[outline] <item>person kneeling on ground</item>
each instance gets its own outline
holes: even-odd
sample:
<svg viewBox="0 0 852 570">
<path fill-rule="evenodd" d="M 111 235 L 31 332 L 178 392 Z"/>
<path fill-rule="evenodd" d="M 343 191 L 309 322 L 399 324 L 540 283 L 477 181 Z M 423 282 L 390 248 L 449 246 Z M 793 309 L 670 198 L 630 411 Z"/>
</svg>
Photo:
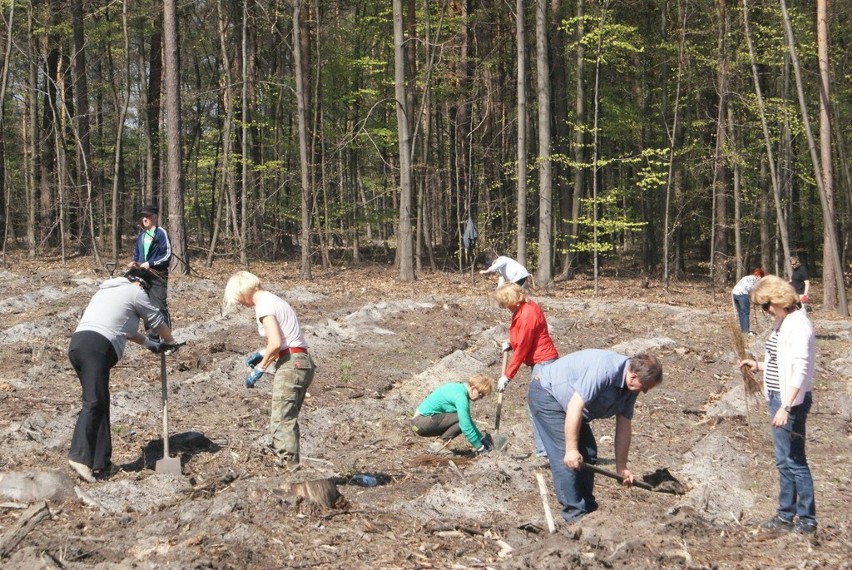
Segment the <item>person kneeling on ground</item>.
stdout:
<svg viewBox="0 0 852 570">
<path fill-rule="evenodd" d="M 453 438 L 463 433 L 479 457 L 488 454 L 493 446 L 490 435 L 481 433 L 473 422 L 470 412 L 470 403 L 490 394 L 493 390 L 492 380 L 483 374 L 473 375 L 466 383 L 445 383 L 430 393 L 417 408 L 411 423 L 412 430 L 419 436 L 428 437 L 439 436 L 441 441 L 433 443 L 430 447 L 430 451 L 437 452 L 443 449 Z"/>
</svg>

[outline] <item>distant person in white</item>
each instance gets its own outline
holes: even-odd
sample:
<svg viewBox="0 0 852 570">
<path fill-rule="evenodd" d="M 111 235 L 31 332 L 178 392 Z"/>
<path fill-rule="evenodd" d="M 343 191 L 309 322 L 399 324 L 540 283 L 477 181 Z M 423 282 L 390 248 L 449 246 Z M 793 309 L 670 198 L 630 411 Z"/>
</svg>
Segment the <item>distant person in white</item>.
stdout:
<svg viewBox="0 0 852 570">
<path fill-rule="evenodd" d="M 496 272 L 500 275 L 497 286 L 497 288 L 501 287 L 504 283 L 511 282 L 523 287 L 530 274 L 525 267 L 513 259 L 506 256 L 500 256 L 495 259 L 490 267 L 480 271 L 480 274 L 484 274 Z"/>
</svg>

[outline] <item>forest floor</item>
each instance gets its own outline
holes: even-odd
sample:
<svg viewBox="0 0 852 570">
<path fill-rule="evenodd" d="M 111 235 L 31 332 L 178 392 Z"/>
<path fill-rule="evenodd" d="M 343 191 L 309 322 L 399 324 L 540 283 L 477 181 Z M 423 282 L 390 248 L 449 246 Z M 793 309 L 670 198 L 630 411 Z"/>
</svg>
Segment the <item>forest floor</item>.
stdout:
<svg viewBox="0 0 852 570">
<path fill-rule="evenodd" d="M 290 302 L 301 320 L 318 370 L 301 414 L 303 466 L 293 473 L 279 467 L 266 451 L 271 382 L 268 375 L 252 390 L 245 389 L 243 356 L 261 346 L 250 310 L 221 311 L 223 286 L 233 267 L 199 268 L 192 277 L 172 276 L 169 297 L 176 338 L 188 344 L 167 360 L 172 454 L 181 455 L 183 476 L 156 474 L 153 466 L 162 456 L 159 358 L 132 344 L 111 375 L 111 411 L 115 472 L 91 485 L 76 480 L 67 464 L 67 450 L 80 403 L 80 386 L 67 358 L 67 343 L 88 300 L 107 274 L 88 259 L 28 261 L 13 257 L 0 278 L 0 566 L 12 568 L 775 568 L 850 568 L 852 547 L 852 320 L 831 316 L 816 303 L 817 361 L 813 408 L 808 423 L 808 454 L 816 488 L 819 529 L 814 537 L 758 531 L 757 524 L 773 515 L 778 485 L 765 405 L 759 398 L 745 398 L 729 325 L 733 317 L 728 291 L 714 294 L 706 283 L 676 282 L 667 290 L 636 277 L 603 276 L 598 295 L 586 274 L 531 294 L 544 310 L 559 354 L 586 348 L 607 348 L 630 354 L 646 351 L 662 357 L 665 383 L 637 400 L 630 464 L 638 476 L 664 467 L 688 487 L 681 496 L 620 487 L 611 479 L 596 477 L 599 509 L 574 526 L 561 521 L 546 462 L 534 455 L 525 399 L 530 369 L 522 369 L 505 394 L 500 431 L 510 439 L 506 450 L 475 459 L 463 437 L 450 443 L 451 455 L 428 455 L 429 440 L 411 435 L 406 418 L 433 387 L 478 373 L 500 377 L 499 341 L 505 339 L 510 315 L 492 300 L 496 276 L 426 272 L 412 284 L 400 283 L 388 264 L 315 269 L 312 281 L 299 280 L 297 263 L 253 264 L 269 289 Z M 293 493 L 294 484 L 324 479 L 333 481 L 342 498 L 330 509 Z M 594 422 L 603 466 L 612 469 L 614 421 Z M 475 422 L 486 432 L 493 428 L 497 401 L 493 395 L 472 405 Z M 748 349 L 761 356 L 770 321 L 758 314 Z M 536 473 L 543 474 L 557 531 L 548 533 Z M 380 485 L 361 488 L 350 480 L 358 472 L 375 475 Z"/>
</svg>

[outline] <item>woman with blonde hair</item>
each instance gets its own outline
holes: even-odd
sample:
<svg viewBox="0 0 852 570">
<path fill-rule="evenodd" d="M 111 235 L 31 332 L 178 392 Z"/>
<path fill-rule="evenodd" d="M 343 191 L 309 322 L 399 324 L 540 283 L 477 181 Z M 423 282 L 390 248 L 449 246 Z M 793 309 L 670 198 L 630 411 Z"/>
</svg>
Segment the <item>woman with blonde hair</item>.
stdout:
<svg viewBox="0 0 852 570">
<path fill-rule="evenodd" d="M 762 363 L 752 359 L 737 361 L 737 367 L 747 365 L 754 371 L 763 371 L 764 394 L 767 400 L 776 461 L 780 482 L 776 515 L 762 524 L 762 528 L 772 530 L 793 530 L 799 533 L 810 534 L 816 532 L 817 524 L 815 513 L 814 485 L 805 453 L 806 421 L 812 404 L 812 385 L 815 368 L 815 337 L 812 325 L 805 311 L 800 308 L 798 295 L 789 283 L 777 276 L 765 276 L 751 292 L 752 301 L 775 319 L 772 332 L 766 342 L 765 355 Z"/>
<path fill-rule="evenodd" d="M 494 390 L 491 379 L 484 375 L 480 374 L 470 377 L 466 383 L 446 383 L 433 390 L 419 405 L 411 422 L 412 431 L 421 437 L 439 437 L 442 441 L 431 445 L 429 450 L 435 452 L 445 447 L 449 441 L 463 433 L 478 455 L 487 455 L 491 450 L 493 445 L 488 434 L 483 435 L 473 421 L 470 411 L 470 403 L 488 395 Z"/>
<path fill-rule="evenodd" d="M 234 274 L 227 282 L 224 293 L 224 304 L 228 306 L 239 305 L 255 309 L 255 317 L 259 335 L 266 338 L 266 346 L 246 357 L 245 362 L 252 370 L 245 379 L 245 386 L 252 389 L 271 364 L 274 371 L 270 428 L 273 449 L 278 457 L 280 464 L 290 467 L 298 465 L 300 458 L 300 432 L 298 417 L 306 392 L 314 377 L 315 366 L 309 354 L 303 331 L 293 309 L 285 300 L 262 288 L 261 280 L 255 275 L 245 270 Z"/>
<path fill-rule="evenodd" d="M 499 306 L 510 311 L 512 315 L 509 331 L 509 341 L 503 345 L 503 350 L 513 350 L 513 355 L 498 381 L 497 388 L 498 392 L 503 392 L 524 363 L 531 368 L 531 375 L 535 374 L 537 367 L 552 362 L 558 358 L 558 353 L 549 334 L 548 327 L 543 313 L 539 305 L 529 298 L 522 288 L 511 282 L 498 289 L 493 295 Z M 535 424 L 530 416 L 534 438 L 536 455 L 543 457 L 547 455 Z"/>
</svg>

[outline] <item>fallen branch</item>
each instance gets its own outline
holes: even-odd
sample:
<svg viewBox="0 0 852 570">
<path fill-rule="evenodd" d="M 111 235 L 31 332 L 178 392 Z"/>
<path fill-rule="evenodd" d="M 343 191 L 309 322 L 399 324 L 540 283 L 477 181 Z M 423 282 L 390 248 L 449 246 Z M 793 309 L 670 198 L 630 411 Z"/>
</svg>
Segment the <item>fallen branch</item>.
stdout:
<svg viewBox="0 0 852 570">
<path fill-rule="evenodd" d="M 4 558 L 37 526 L 46 519 L 50 518 L 50 513 L 46 501 L 38 504 L 33 505 L 23 512 L 15 527 L 4 534 L 0 541 L 0 558 Z"/>
<path fill-rule="evenodd" d="M 543 475 L 540 473 L 536 473 L 535 476 L 538 483 L 540 494 L 543 504 L 544 512 L 549 532 L 552 534 L 556 531 L 554 520 L 551 511 L 546 487 Z"/>
</svg>

